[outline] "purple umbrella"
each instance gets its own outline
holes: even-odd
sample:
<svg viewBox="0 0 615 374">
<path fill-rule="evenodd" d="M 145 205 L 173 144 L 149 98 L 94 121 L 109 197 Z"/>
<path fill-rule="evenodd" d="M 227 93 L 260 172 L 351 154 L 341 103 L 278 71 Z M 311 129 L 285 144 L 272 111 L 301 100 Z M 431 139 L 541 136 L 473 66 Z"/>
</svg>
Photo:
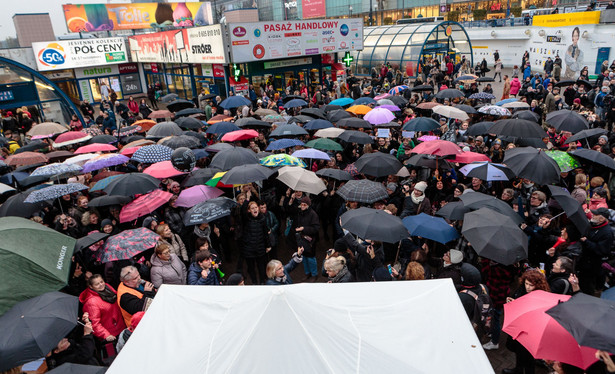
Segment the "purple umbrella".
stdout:
<svg viewBox="0 0 615 374">
<path fill-rule="evenodd" d="M 87 173 L 96 170 L 102 169 L 108 167 L 124 164 L 131 159 L 121 154 L 111 154 L 106 154 L 98 156 L 92 159 L 85 163 L 82 172 Z"/>
<path fill-rule="evenodd" d="M 312 148 L 308 148 L 306 149 L 298 150 L 293 153 L 292 156 L 299 158 L 310 159 L 315 159 L 330 160 L 330 156 L 326 153 L 322 151 Z"/>
<path fill-rule="evenodd" d="M 175 203 L 177 206 L 191 208 L 199 203 L 221 196 L 224 192 L 217 188 L 208 186 L 199 185 L 191 187 L 182 191 L 179 196 Z"/>
<path fill-rule="evenodd" d="M 395 119 L 395 115 L 389 110 L 380 106 L 373 109 L 362 118 L 367 121 L 373 125 L 376 125 L 390 122 Z"/>
<path fill-rule="evenodd" d="M 377 107 L 387 109 L 392 112 L 397 111 L 401 111 L 401 110 L 398 106 L 394 105 L 381 105 Z"/>
</svg>

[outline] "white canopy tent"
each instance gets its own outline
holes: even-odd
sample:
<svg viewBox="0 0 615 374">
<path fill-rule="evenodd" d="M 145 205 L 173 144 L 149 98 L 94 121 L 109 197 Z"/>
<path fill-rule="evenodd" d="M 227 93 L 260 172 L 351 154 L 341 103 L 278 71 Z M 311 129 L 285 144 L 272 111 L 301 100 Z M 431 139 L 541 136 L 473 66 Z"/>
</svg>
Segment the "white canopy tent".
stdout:
<svg viewBox="0 0 615 374">
<path fill-rule="evenodd" d="M 301 284 L 286 286 L 162 286 L 154 301 L 130 339 L 109 370 L 107 374 L 146 373 L 421 373 L 494 373 L 492 368 L 473 330 L 451 281 L 443 280 L 334 284 Z"/>
</svg>

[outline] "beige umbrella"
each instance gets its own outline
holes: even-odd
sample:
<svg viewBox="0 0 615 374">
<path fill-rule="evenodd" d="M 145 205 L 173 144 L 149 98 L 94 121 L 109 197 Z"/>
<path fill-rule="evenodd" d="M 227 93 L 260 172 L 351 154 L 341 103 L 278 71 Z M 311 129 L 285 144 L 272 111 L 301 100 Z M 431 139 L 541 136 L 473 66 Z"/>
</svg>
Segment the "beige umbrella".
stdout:
<svg viewBox="0 0 615 374">
<path fill-rule="evenodd" d="M 450 118 L 458 119 L 463 121 L 469 119 L 469 117 L 467 113 L 457 108 L 449 106 L 442 105 L 432 108 L 433 112 L 445 117 Z"/>
<path fill-rule="evenodd" d="M 277 179 L 281 181 L 292 189 L 313 194 L 318 194 L 326 189 L 324 182 L 313 172 L 299 167 L 285 166 L 279 169 Z"/>
<path fill-rule="evenodd" d="M 527 103 L 518 101 L 516 102 L 507 103 L 501 106 L 504 108 L 513 109 L 528 108 L 531 106 Z"/>
<path fill-rule="evenodd" d="M 317 131 L 314 135 L 315 137 L 326 138 L 336 138 L 340 136 L 345 130 L 339 128 L 331 127 L 332 128 L 321 129 Z"/>
<path fill-rule="evenodd" d="M 267 115 L 277 115 L 279 114 L 275 111 L 270 109 L 260 108 L 254 112 L 256 114 L 262 117 L 266 116 Z"/>
<path fill-rule="evenodd" d="M 57 123 L 49 122 L 46 122 L 38 124 L 34 124 L 30 131 L 26 134 L 34 138 L 34 136 L 49 137 L 53 135 L 69 131 L 69 128 L 63 125 Z"/>
</svg>

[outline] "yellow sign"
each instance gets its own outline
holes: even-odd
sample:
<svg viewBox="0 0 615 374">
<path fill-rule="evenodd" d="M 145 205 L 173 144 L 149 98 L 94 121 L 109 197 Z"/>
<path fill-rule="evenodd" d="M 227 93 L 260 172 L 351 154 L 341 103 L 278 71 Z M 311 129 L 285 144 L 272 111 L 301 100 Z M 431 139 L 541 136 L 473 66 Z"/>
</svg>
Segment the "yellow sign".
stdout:
<svg viewBox="0 0 615 374">
<path fill-rule="evenodd" d="M 534 26 L 550 27 L 573 26 L 588 24 L 598 24 L 600 19 L 600 11 L 592 11 L 588 12 L 565 13 L 544 15 L 537 15 L 533 17 L 532 24 Z"/>
</svg>

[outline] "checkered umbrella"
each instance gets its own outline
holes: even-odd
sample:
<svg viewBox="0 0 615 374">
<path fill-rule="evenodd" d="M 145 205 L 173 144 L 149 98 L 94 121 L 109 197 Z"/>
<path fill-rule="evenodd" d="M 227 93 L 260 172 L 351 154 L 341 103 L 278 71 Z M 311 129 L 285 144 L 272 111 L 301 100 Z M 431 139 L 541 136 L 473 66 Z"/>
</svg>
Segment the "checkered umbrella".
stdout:
<svg viewBox="0 0 615 374">
<path fill-rule="evenodd" d="M 155 145 L 145 146 L 138 149 L 132 156 L 131 160 L 143 163 L 153 164 L 153 163 L 171 160 L 171 156 L 173 152 L 172 148 L 163 145 L 159 145 Z"/>
<path fill-rule="evenodd" d="M 97 260 L 102 263 L 128 259 L 155 246 L 158 242 L 159 236 L 149 229 L 143 228 L 139 228 L 124 231 L 107 239 L 102 249 L 97 252 Z"/>
<path fill-rule="evenodd" d="M 162 190 L 154 190 L 153 192 L 141 196 L 123 207 L 120 213 L 120 223 L 129 222 L 152 212 L 169 201 L 173 194 Z"/>
<path fill-rule="evenodd" d="M 338 195 L 347 201 L 353 201 L 371 204 L 380 200 L 384 200 L 388 198 L 388 194 L 385 187 L 380 183 L 374 182 L 367 180 L 350 180 L 338 190 Z"/>
<path fill-rule="evenodd" d="M 34 191 L 23 201 L 29 203 L 34 203 L 47 200 L 51 200 L 66 195 L 76 192 L 89 189 L 88 187 L 80 183 L 71 183 L 67 184 L 58 184 L 54 185 Z"/>
<path fill-rule="evenodd" d="M 46 165 L 36 168 L 30 176 L 50 176 L 48 177 L 57 176 L 70 176 L 80 174 L 82 170 L 81 166 L 75 164 L 71 164 L 56 163 L 52 164 Z"/>
</svg>

